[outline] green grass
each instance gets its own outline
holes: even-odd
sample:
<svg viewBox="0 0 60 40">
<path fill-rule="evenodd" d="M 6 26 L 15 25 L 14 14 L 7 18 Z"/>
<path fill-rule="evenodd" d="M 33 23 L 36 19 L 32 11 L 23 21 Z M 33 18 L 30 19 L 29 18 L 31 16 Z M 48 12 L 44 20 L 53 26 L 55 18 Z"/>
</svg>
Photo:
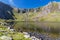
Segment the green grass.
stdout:
<svg viewBox="0 0 60 40">
<path fill-rule="evenodd" d="M 40 20 L 52 22 L 60 22 L 60 13 L 56 12 L 52 13 L 47 14 L 49 15 L 44 16 L 38 20 Z"/>
<path fill-rule="evenodd" d="M 25 39 L 24 34 L 17 32 L 13 34 L 9 34 L 6 36 L 12 36 L 14 40 L 32 40 L 30 38 L 26 38 Z"/>
<path fill-rule="evenodd" d="M 19 32 L 12 33 L 6 34 L 2 34 L 4 33 L 0 32 L 0 37 L 4 35 L 9 36 L 7 37 L 11 37 L 15 40 L 31 40 L 30 38 L 26 38 L 23 36 L 25 35 Z"/>
<path fill-rule="evenodd" d="M 28 13 L 28 17 L 27 17 L 26 13 L 21 13 L 23 14 L 19 13 L 15 13 L 14 11 L 14 14 L 16 18 L 15 22 L 16 21 L 25 21 L 26 17 L 27 18 L 30 20 L 28 21 L 33 21 L 33 18 L 36 16 L 38 15 L 35 13 L 31 13 L 33 12 Z"/>
<path fill-rule="evenodd" d="M 5 30 L 6 32 L 0 32 L 0 37 L 4 35 L 9 36 L 7 37 L 11 37 L 15 40 L 32 40 L 29 38 L 25 38 L 23 33 L 17 32 L 12 32 L 6 28 L 2 27 L 1 26 L 0 30 Z M 5 33 L 7 32 L 8 34 Z M 0 38 L 0 40 L 1 40 L 1 39 Z"/>
<path fill-rule="evenodd" d="M 58 22 L 60 22 L 60 13 L 58 12 L 56 12 L 50 13 L 41 17 L 40 17 L 37 16 L 42 14 L 41 13 L 37 13 L 29 12 L 28 15 L 27 19 L 28 17 L 28 21 L 34 21 L 35 19 L 33 18 L 35 18 L 39 21 L 43 21 L 41 22 L 45 21 Z M 14 14 L 16 18 L 15 22 L 16 21 L 25 21 L 27 15 L 25 14 L 27 13 L 21 13 L 23 14 L 15 13 L 14 11 Z M 38 19 L 36 18 L 38 17 Z"/>
</svg>

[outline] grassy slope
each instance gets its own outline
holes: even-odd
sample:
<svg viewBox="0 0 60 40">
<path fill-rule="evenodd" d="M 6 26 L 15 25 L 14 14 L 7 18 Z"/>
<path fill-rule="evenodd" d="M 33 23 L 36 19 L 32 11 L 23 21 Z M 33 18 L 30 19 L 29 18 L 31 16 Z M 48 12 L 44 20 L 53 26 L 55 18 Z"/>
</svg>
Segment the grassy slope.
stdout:
<svg viewBox="0 0 60 40">
<path fill-rule="evenodd" d="M 49 21 L 56 22 L 60 22 L 60 13 L 55 13 L 57 12 L 53 13 L 49 13 L 48 15 L 41 17 L 45 20 L 43 21 Z M 41 19 L 40 18 L 40 20 L 41 20 Z"/>
<path fill-rule="evenodd" d="M 41 16 L 41 14 L 39 13 L 33 13 L 31 12 L 29 13 L 27 19 L 28 17 L 29 21 L 37 21 L 35 20 L 42 21 L 49 21 L 56 22 L 60 22 L 60 13 L 56 12 L 52 13 L 50 13 L 46 15 Z M 26 14 L 22 14 L 14 13 L 15 17 L 17 18 L 16 21 L 24 21 L 26 17 Z"/>
</svg>

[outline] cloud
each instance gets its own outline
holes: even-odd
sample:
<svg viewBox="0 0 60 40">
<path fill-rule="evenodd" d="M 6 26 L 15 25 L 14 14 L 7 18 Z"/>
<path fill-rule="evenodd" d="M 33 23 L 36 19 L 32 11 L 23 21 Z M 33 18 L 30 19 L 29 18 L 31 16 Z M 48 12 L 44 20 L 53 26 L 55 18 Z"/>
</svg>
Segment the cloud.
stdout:
<svg viewBox="0 0 60 40">
<path fill-rule="evenodd" d="M 13 1 L 14 0 L 9 0 L 9 2 L 11 5 L 15 5 Z"/>
</svg>

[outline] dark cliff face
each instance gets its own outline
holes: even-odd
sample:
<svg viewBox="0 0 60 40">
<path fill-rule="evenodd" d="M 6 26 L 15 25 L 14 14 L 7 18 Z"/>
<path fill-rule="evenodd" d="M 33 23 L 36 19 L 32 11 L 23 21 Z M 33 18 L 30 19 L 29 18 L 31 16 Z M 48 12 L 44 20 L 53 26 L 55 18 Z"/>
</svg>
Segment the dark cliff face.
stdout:
<svg viewBox="0 0 60 40">
<path fill-rule="evenodd" d="M 11 19 L 15 19 L 13 17 L 14 15 L 12 11 L 14 9 L 12 7 L 8 5 L 3 3 L 4 2 L 0 2 L 0 19 L 7 19 L 5 20 Z"/>
</svg>

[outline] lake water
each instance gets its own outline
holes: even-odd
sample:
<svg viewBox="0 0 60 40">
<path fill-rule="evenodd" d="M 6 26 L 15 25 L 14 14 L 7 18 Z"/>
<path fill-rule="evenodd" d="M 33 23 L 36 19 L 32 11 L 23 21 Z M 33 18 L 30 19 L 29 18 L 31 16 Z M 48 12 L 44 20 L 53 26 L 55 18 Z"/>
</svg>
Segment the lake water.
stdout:
<svg viewBox="0 0 60 40">
<path fill-rule="evenodd" d="M 26 23 L 25 21 L 19 21 L 21 22 L 17 21 L 16 21 L 14 26 L 16 29 L 22 29 L 24 31 L 30 31 L 43 32 L 47 32 L 51 33 L 49 32 L 55 33 L 59 33 L 60 31 L 59 32 L 60 28 L 60 22 L 35 22 L 31 21 Z M 16 27 L 17 27 L 18 28 L 16 28 Z M 18 31 L 19 30 L 17 30 L 17 31 Z"/>
</svg>

